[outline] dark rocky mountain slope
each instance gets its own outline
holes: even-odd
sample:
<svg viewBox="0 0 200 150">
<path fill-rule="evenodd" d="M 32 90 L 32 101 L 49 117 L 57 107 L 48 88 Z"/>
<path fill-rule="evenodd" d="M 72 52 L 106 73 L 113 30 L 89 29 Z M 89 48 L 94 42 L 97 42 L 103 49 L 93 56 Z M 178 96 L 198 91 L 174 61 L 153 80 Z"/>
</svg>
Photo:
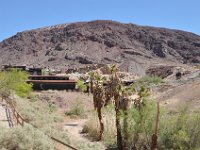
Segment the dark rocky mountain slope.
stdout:
<svg viewBox="0 0 200 150">
<path fill-rule="evenodd" d="M 132 69 L 137 72 L 143 71 L 137 68 L 166 63 L 173 64 L 183 64 L 200 63 L 200 36 L 187 32 L 183 31 L 152 27 L 140 26 L 133 24 L 124 24 L 112 21 L 92 21 L 90 22 L 84 22 L 59 25 L 27 31 L 21 32 L 5 40 L 0 43 L 0 64 L 23 64 L 39 66 L 45 65 L 58 67 L 69 66 L 78 66 L 88 64 L 117 63 L 124 67 L 129 69 L 130 72 Z"/>
</svg>

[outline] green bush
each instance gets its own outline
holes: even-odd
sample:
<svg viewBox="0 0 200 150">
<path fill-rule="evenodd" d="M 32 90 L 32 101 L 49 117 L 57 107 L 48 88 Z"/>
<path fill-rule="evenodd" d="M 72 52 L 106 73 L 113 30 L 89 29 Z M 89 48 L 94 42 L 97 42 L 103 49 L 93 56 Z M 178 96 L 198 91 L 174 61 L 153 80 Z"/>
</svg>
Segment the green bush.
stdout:
<svg viewBox="0 0 200 150">
<path fill-rule="evenodd" d="M 162 78 L 157 76 L 145 76 L 143 77 L 138 80 L 137 80 L 135 84 L 143 85 L 148 86 L 154 85 L 158 85 L 164 82 Z"/>
<path fill-rule="evenodd" d="M 53 150 L 54 148 L 50 138 L 40 131 L 36 129 L 29 125 L 27 125 L 22 128 L 23 127 L 17 126 L 15 127 L 10 129 L 0 128 L 0 149 L 13 150 L 28 150 L 32 149 L 37 150 Z"/>
<path fill-rule="evenodd" d="M 130 150 L 132 146 L 137 147 L 137 149 L 144 149 L 145 147 L 149 149 L 150 149 L 151 142 L 151 138 L 153 134 L 154 128 L 154 124 L 156 116 L 156 107 L 155 102 L 154 102 L 150 100 L 146 100 L 145 105 L 139 108 L 136 107 L 132 107 L 132 108 L 128 110 L 128 129 L 129 137 L 128 144 L 130 147 L 129 146 Z"/>
<path fill-rule="evenodd" d="M 200 148 L 200 115 L 199 113 L 192 113 L 187 111 L 187 109 L 183 109 L 179 110 L 177 114 L 170 114 L 166 113 L 164 109 L 161 106 L 160 113 L 160 118 L 158 136 L 158 149 L 164 150 L 167 149 L 174 149 L 187 150 L 192 149 L 196 150 Z M 155 125 L 156 113 L 157 112 L 155 102 L 148 99 L 146 103 L 145 101 L 145 106 L 140 108 L 140 109 L 133 107 L 128 110 L 128 131 L 129 135 L 128 140 L 129 149 L 134 147 L 138 149 L 150 149 L 152 141 L 152 136 L 154 132 Z M 111 148 L 116 147 L 116 140 L 115 115 L 114 108 L 109 107 L 103 108 L 103 114 L 102 112 L 103 117 L 104 127 L 103 142 L 106 146 Z M 89 118 L 84 127 L 83 132 L 88 133 L 90 137 L 94 140 L 98 140 L 99 129 L 99 125 L 97 116 L 94 111 Z M 120 117 L 122 128 L 123 130 L 123 120 L 124 114 L 122 113 Z"/>
<path fill-rule="evenodd" d="M 82 80 L 78 80 L 77 83 L 77 87 L 80 91 L 85 92 L 87 89 L 87 85 L 83 83 L 85 82 Z"/>
<path fill-rule="evenodd" d="M 155 121 L 156 111 L 155 103 L 150 101 L 149 101 L 146 106 L 142 108 L 139 110 L 133 107 L 129 109 L 128 114 L 128 120 L 129 124 L 128 128 L 129 138 L 129 145 L 128 143 L 130 150 L 133 145 L 137 147 L 138 149 L 142 149 L 144 145 L 145 146 L 149 148 L 150 146 L 151 141 L 151 137 L 153 133 L 153 126 Z M 116 147 L 116 135 L 115 118 L 115 114 L 114 107 L 111 103 L 108 107 L 103 108 L 103 113 L 104 119 L 103 117 L 104 127 L 103 142 L 107 147 L 112 148 Z M 98 119 L 95 114 L 91 116 L 90 116 L 84 127 L 83 131 L 88 133 L 93 140 L 97 140 L 98 139 L 99 129 Z M 125 114 L 121 113 L 120 120 L 121 120 L 122 128 L 123 130 L 123 119 L 124 115 Z"/>
<path fill-rule="evenodd" d="M 23 97 L 28 97 L 32 90 L 32 86 L 31 84 L 27 84 L 28 76 L 28 74 L 26 72 L 18 71 L 15 69 L 14 69 L 8 72 L 0 72 L 0 93 L 4 94 L 5 93 L 11 93 L 9 92 L 14 91 L 18 96 Z"/>
<path fill-rule="evenodd" d="M 200 142 L 199 144 L 200 138 L 200 125 L 199 127 L 200 121 L 200 115 L 199 113 L 195 114 L 189 113 L 185 108 L 181 110 L 178 113 L 170 115 L 166 115 L 161 118 L 160 128 L 159 133 L 159 149 L 179 149 L 183 150 L 194 149 L 200 149 Z"/>
</svg>

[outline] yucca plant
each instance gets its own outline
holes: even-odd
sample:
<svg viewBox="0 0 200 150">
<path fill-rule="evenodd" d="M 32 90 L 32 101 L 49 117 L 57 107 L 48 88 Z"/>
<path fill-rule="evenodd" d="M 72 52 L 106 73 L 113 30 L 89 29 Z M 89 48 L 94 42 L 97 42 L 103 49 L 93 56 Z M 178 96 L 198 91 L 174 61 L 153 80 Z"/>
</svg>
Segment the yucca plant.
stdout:
<svg viewBox="0 0 200 150">
<path fill-rule="evenodd" d="M 92 79 L 91 81 L 92 85 L 91 83 L 92 89 L 91 87 L 93 94 L 93 100 L 94 108 L 97 112 L 99 120 L 100 128 L 99 136 L 99 140 L 102 140 L 102 136 L 104 131 L 104 126 L 102 118 L 102 108 L 104 107 L 105 101 L 105 90 L 103 86 L 103 81 L 104 83 L 105 78 L 101 77 L 98 73 L 93 73 L 95 72 L 91 73 L 91 77 Z"/>
</svg>

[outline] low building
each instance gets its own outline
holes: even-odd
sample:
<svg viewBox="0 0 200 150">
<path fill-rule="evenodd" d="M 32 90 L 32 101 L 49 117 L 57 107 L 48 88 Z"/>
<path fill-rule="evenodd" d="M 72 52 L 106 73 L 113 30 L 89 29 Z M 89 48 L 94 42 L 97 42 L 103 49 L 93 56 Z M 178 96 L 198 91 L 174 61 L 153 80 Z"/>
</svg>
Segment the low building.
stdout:
<svg viewBox="0 0 200 150">
<path fill-rule="evenodd" d="M 27 67 L 26 69 L 26 65 L 2 65 L 2 70 L 5 71 L 10 71 L 12 69 L 16 69 L 22 71 L 26 71 Z"/>
<path fill-rule="evenodd" d="M 30 79 L 26 82 L 33 84 L 33 89 L 36 90 L 50 90 L 48 89 L 55 90 L 75 90 L 76 84 L 77 83 L 76 80 L 71 79 L 70 80 L 68 76 L 64 76 L 50 75 L 30 75 L 29 78 Z"/>
</svg>

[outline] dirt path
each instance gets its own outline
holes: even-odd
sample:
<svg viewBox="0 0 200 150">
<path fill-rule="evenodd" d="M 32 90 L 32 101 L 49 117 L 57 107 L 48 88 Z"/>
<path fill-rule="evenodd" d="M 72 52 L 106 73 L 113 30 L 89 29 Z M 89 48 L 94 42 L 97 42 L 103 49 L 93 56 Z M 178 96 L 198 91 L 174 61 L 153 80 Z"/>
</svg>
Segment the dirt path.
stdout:
<svg viewBox="0 0 200 150">
<path fill-rule="evenodd" d="M 0 102 L 0 125 L 4 127 L 9 128 L 10 126 L 9 127 L 9 122 L 7 121 L 8 119 L 6 113 L 5 107 L 4 104 Z"/>
<path fill-rule="evenodd" d="M 106 149 L 104 145 L 100 142 L 93 142 L 89 140 L 89 139 L 84 136 L 85 135 L 81 133 L 82 130 L 86 121 L 88 120 L 86 119 L 78 119 L 74 120 L 75 119 L 71 120 L 70 120 L 66 122 L 64 127 L 63 127 L 65 131 L 67 131 L 73 138 L 74 139 L 77 141 L 85 142 L 91 144 L 100 144 L 103 149 L 101 150 L 105 149 L 104 150 Z"/>
<path fill-rule="evenodd" d="M 87 120 L 85 119 L 80 119 L 76 120 L 71 120 L 66 123 L 65 122 L 64 130 L 68 131 L 71 135 L 73 135 L 74 138 L 78 140 L 84 141 L 88 141 L 89 140 L 82 135 L 84 134 L 81 134 L 81 132 L 85 123 Z"/>
</svg>

